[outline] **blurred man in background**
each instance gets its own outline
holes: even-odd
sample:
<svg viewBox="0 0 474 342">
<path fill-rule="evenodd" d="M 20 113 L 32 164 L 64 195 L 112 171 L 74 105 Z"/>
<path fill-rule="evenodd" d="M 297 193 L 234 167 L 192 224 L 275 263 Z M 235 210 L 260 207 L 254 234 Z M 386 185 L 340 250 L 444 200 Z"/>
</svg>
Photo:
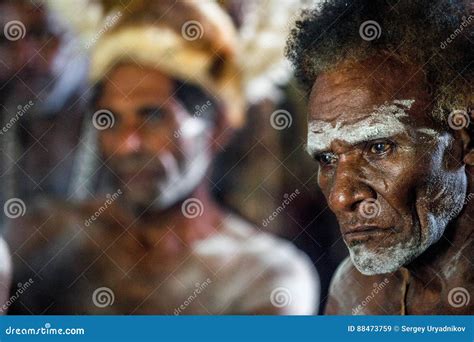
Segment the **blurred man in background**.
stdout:
<svg viewBox="0 0 474 342">
<path fill-rule="evenodd" d="M 8 175 L 8 181 L 3 182 L 5 187 L 2 195 L 6 198 L 18 197 L 27 202 L 31 196 L 48 194 L 58 196 L 66 196 L 75 147 L 77 143 L 84 105 L 83 97 L 87 66 L 85 56 L 76 47 L 75 37 L 67 25 L 49 11 L 44 1 L 13 1 L 1 0 L 0 7 L 1 38 L 0 43 L 0 106 L 2 128 L 8 126 L 2 135 L 2 175 Z"/>
<path fill-rule="evenodd" d="M 95 85 L 92 114 L 85 121 L 83 146 L 71 196 L 80 201 L 73 205 L 44 202 L 15 224 L 10 231 L 10 240 L 15 251 L 16 281 L 34 276 L 35 283 L 18 301 L 12 311 L 36 313 L 190 314 L 312 314 L 317 309 L 318 283 L 316 272 L 307 257 L 289 243 L 257 230 L 248 222 L 221 208 L 210 196 L 208 174 L 214 155 L 226 144 L 234 129 L 242 126 L 244 110 L 239 66 L 236 62 L 237 45 L 233 26 L 226 14 L 215 4 L 152 2 L 136 1 L 123 8 L 103 5 L 112 22 L 94 44 L 90 76 Z M 85 200 L 87 194 L 96 196 L 95 201 Z M 109 192 L 108 198 L 100 198 L 100 192 Z"/>
</svg>

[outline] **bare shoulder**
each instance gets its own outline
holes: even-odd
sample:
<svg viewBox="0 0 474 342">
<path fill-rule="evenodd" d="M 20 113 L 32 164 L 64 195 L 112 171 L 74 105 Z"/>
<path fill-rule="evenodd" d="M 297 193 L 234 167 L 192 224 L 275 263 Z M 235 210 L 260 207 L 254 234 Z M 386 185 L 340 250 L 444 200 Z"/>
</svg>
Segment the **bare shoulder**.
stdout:
<svg viewBox="0 0 474 342">
<path fill-rule="evenodd" d="M 375 315 L 380 314 L 398 314 L 400 310 L 402 292 L 400 290 L 400 275 L 395 273 L 366 276 L 359 272 L 353 264 L 349 256 L 340 263 L 335 273 L 331 282 L 328 301 L 325 310 L 325 315 L 350 315 L 371 314 Z"/>
<path fill-rule="evenodd" d="M 233 284 L 242 284 L 238 290 L 239 295 L 235 299 L 234 313 L 275 313 L 275 309 L 279 309 L 278 313 L 291 314 L 314 314 L 317 310 L 319 299 L 319 280 L 317 272 L 310 259 L 292 243 L 267 232 L 263 232 L 250 223 L 234 216 L 225 223 L 226 227 L 216 239 L 214 247 L 222 252 L 219 260 L 223 260 L 225 266 L 221 270 L 221 274 Z M 289 300 L 284 306 L 274 302 L 279 300 Z"/>
<path fill-rule="evenodd" d="M 325 310 L 325 314 L 331 315 L 344 314 L 352 314 L 351 310 L 353 299 L 358 297 L 357 291 L 357 287 L 353 285 L 356 280 L 358 272 L 351 261 L 350 257 L 346 257 L 338 267 L 331 281 L 328 299 Z"/>
<path fill-rule="evenodd" d="M 11 275 L 12 270 L 10 254 L 8 246 L 5 241 L 1 236 L 0 239 L 0 303 L 6 303 L 9 293 L 11 281 L 12 273 Z M 0 307 L 0 314 L 5 313 Z"/>
</svg>

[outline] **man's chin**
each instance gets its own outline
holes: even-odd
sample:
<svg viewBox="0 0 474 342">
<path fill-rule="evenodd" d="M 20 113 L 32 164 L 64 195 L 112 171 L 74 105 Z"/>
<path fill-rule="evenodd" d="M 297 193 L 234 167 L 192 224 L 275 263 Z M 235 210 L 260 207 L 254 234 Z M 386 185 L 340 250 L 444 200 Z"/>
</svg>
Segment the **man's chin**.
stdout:
<svg viewBox="0 0 474 342">
<path fill-rule="evenodd" d="M 349 248 L 350 257 L 355 267 L 364 275 L 373 275 L 391 273 L 396 271 L 401 267 L 411 262 L 412 261 L 423 252 L 421 247 L 413 240 L 406 243 L 399 243 L 393 246 L 387 247 L 382 247 L 375 249 L 366 247 L 363 243 Z"/>
</svg>

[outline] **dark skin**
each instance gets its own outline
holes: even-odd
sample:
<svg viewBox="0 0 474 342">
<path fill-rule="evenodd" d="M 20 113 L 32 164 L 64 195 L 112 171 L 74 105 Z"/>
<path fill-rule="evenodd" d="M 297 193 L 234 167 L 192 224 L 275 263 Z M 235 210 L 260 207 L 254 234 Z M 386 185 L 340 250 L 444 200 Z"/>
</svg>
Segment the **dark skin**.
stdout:
<svg viewBox="0 0 474 342">
<path fill-rule="evenodd" d="M 308 121 L 323 120 L 332 123 L 353 124 L 363 119 L 377 106 L 399 99 L 414 99 L 414 103 L 403 122 L 407 130 L 401 134 L 373 141 L 352 145 L 341 139 L 334 139 L 328 151 L 321 151 L 312 156 L 320 162 L 318 183 L 328 201 L 328 205 L 338 218 L 343 239 L 349 247 L 360 244 L 370 251 L 389 248 L 400 242 L 404 243 L 414 236 L 426 236 L 429 230 L 427 220 L 431 213 L 439 208 L 436 198 L 427 194 L 424 183 L 436 175 L 438 179 L 437 188 L 441 190 L 444 182 L 457 182 L 462 185 L 462 178 L 467 177 L 467 195 L 473 192 L 474 151 L 470 147 L 472 138 L 466 129 L 444 132 L 429 115 L 432 101 L 427 91 L 428 87 L 421 67 L 401 63 L 394 57 L 383 55 L 360 62 L 346 62 L 329 72 L 321 75 L 315 81 L 310 98 Z M 474 289 L 473 271 L 474 267 L 473 242 L 473 227 L 474 207 L 471 201 L 467 201 L 461 213 L 450 222 L 440 239 L 420 255 L 388 274 L 363 275 L 347 258 L 341 265 L 332 283 L 325 314 L 351 314 L 365 300 L 363 307 L 359 307 L 359 313 L 370 314 L 472 314 L 474 310 L 472 301 L 461 307 L 455 307 L 449 303 L 448 294 L 452 288 L 461 287 L 472 293 Z M 380 205 L 380 215 L 370 219 L 359 217 L 360 204 L 368 200 L 377 200 Z M 449 145 L 445 146 L 438 139 L 420 133 L 422 128 L 434 130 L 451 138 Z M 388 283 L 367 302 L 366 298 L 376 286 L 386 279 Z M 372 229 L 364 231 L 368 225 Z"/>
<path fill-rule="evenodd" d="M 177 139 L 173 136 L 180 128 L 189 115 L 174 97 L 175 88 L 173 80 L 157 70 L 130 65 L 122 65 L 117 68 L 106 83 L 104 92 L 97 107 L 110 109 L 116 117 L 116 126 L 112 129 L 104 131 L 100 137 L 102 150 L 105 158 L 109 161 L 111 166 L 125 184 L 129 196 L 137 196 L 138 201 L 143 200 L 148 204 L 153 198 L 153 183 L 160 174 L 159 170 L 153 169 L 153 156 L 167 150 L 174 155 L 178 161 L 184 157 L 182 151 L 186 149 L 186 144 L 194 144 L 181 137 Z M 208 189 L 206 179 L 202 179 L 200 185 L 189 197 L 199 198 L 205 209 L 204 214 L 197 219 L 189 220 L 184 217 L 180 206 L 174 206 L 164 212 L 157 210 L 150 210 L 142 217 L 137 218 L 135 225 L 138 231 L 148 232 L 152 240 L 147 242 L 151 245 L 158 242 L 163 248 L 157 248 L 155 252 L 160 254 L 160 258 L 165 261 L 164 268 L 172 266 L 176 261 L 176 253 L 188 252 L 187 247 L 194 241 L 216 233 L 222 219 L 227 214 L 213 201 Z M 220 146 L 224 145 L 230 134 L 224 127 L 228 127 L 222 115 L 217 122 L 212 135 L 209 139 L 209 150 L 214 154 Z M 138 152 L 149 157 L 144 165 L 135 166 L 135 170 L 122 173 L 122 167 L 126 164 L 129 157 Z M 252 314 L 283 314 L 282 308 L 269 305 L 255 310 Z M 174 227 L 174 234 L 168 234 L 170 226 Z"/>
<path fill-rule="evenodd" d="M 175 88 L 174 81 L 158 70 L 127 64 L 118 66 L 108 75 L 103 91 L 97 103 L 97 108 L 111 110 L 115 119 L 114 126 L 103 131 L 99 134 L 100 147 L 104 162 L 117 179 L 116 186 L 124 193 L 88 227 L 84 229 L 84 217 L 90 217 L 104 202 L 88 203 L 79 209 L 72 207 L 51 208 L 37 217 L 31 217 L 17 225 L 11 233 L 10 242 L 16 252 L 25 260 L 35 260 L 41 266 L 35 268 L 41 278 L 33 290 L 22 298 L 23 303 L 20 312 L 24 313 L 24 307 L 35 312 L 66 314 L 172 314 L 177 304 L 173 302 L 174 290 L 165 290 L 161 287 L 185 261 L 191 258 L 194 243 L 218 233 L 223 219 L 229 215 L 212 199 L 206 177 L 184 198 L 167 208 L 157 208 L 151 205 L 156 195 L 155 185 L 164 175 L 156 158 L 164 154 L 172 155 L 180 163 L 184 161 L 187 145 L 194 143 L 182 135 L 177 138 L 174 134 L 182 128 L 185 121 L 191 116 L 174 96 Z M 229 132 L 223 128 L 228 126 L 224 114 L 220 114 L 209 131 L 207 148 L 212 157 L 219 145 L 224 145 Z M 116 303 L 111 311 L 97 308 L 90 300 L 92 291 L 99 285 L 114 288 Z M 202 215 L 190 219 L 184 216 L 181 207 L 182 202 L 189 197 L 198 198 L 204 209 Z M 65 254 L 52 259 L 40 251 L 63 246 L 65 240 L 70 240 Z M 247 314 L 281 314 L 285 308 L 263 305 Z M 24 237 L 31 235 L 31 227 L 38 227 L 38 222 L 42 222 L 39 234 L 26 241 Z M 32 273 L 23 263 L 18 262 L 25 270 L 17 269 L 18 275 Z M 50 289 L 51 284 L 59 284 L 58 288 Z"/>
<path fill-rule="evenodd" d="M 0 88 L 2 88 L 11 82 L 20 89 L 15 89 L 15 96 L 29 99 L 36 98 L 46 85 L 48 83 L 42 83 L 42 87 L 36 88 L 38 79 L 52 77 L 51 68 L 54 58 L 58 51 L 59 45 L 59 37 L 53 31 L 47 21 L 47 17 L 46 12 L 42 6 L 36 6 L 31 4 L 27 1 L 13 2 L 6 2 L 2 1 L 0 4 L 0 11 L 5 14 L 5 22 L 2 23 L 2 27 L 8 22 L 14 20 L 19 20 L 25 27 L 25 37 L 14 41 L 3 38 L 0 41 Z M 15 76 L 19 77 L 22 81 L 28 84 L 27 88 L 15 79 Z"/>
<path fill-rule="evenodd" d="M 115 123 L 112 127 L 101 132 L 100 145 L 104 158 L 118 179 L 118 186 L 125 192 L 125 199 L 120 205 L 127 210 L 126 215 L 129 221 L 137 220 L 135 224 L 138 230 L 146 231 L 151 230 L 154 236 L 153 240 L 160 241 L 162 257 L 172 259 L 175 253 L 179 253 L 183 247 L 198 239 L 217 232 L 213 227 L 218 226 L 224 214 L 212 199 L 206 187 L 205 179 L 201 180 L 200 185 L 189 197 L 197 198 L 202 202 L 208 215 L 203 215 L 191 220 L 184 218 L 179 204 L 165 211 L 147 207 L 155 200 L 154 184 L 162 175 L 162 171 L 154 156 L 167 152 L 171 153 L 180 162 L 184 157 L 182 152 L 190 142 L 181 137 L 177 139 L 172 135 L 180 129 L 182 123 L 190 116 L 173 95 L 175 91 L 173 80 L 157 70 L 133 65 L 120 65 L 110 75 L 104 86 L 104 91 L 97 104 L 97 108 L 110 110 L 114 114 Z M 134 203 L 142 203 L 144 208 L 139 212 L 134 212 Z M 176 227 L 175 234 L 167 234 L 167 227 Z M 140 156 L 137 163 L 132 161 L 136 155 Z M 213 145 L 208 148 L 213 151 Z"/>
</svg>

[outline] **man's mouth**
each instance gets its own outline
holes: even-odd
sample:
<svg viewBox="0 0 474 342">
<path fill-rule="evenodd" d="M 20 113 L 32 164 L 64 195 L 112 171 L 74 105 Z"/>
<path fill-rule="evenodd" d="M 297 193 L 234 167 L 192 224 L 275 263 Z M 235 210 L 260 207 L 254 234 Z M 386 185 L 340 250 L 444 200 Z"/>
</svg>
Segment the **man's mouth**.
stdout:
<svg viewBox="0 0 474 342">
<path fill-rule="evenodd" d="M 390 228 L 386 228 L 374 225 L 361 225 L 359 226 L 355 226 L 344 228 L 342 230 L 343 235 L 346 242 L 350 244 L 351 243 L 364 242 L 377 238 L 382 238 L 394 231 Z"/>
<path fill-rule="evenodd" d="M 143 169 L 141 170 L 134 171 L 120 172 L 120 178 L 126 183 L 144 183 L 149 182 L 160 177 L 163 173 L 157 170 Z"/>
</svg>

